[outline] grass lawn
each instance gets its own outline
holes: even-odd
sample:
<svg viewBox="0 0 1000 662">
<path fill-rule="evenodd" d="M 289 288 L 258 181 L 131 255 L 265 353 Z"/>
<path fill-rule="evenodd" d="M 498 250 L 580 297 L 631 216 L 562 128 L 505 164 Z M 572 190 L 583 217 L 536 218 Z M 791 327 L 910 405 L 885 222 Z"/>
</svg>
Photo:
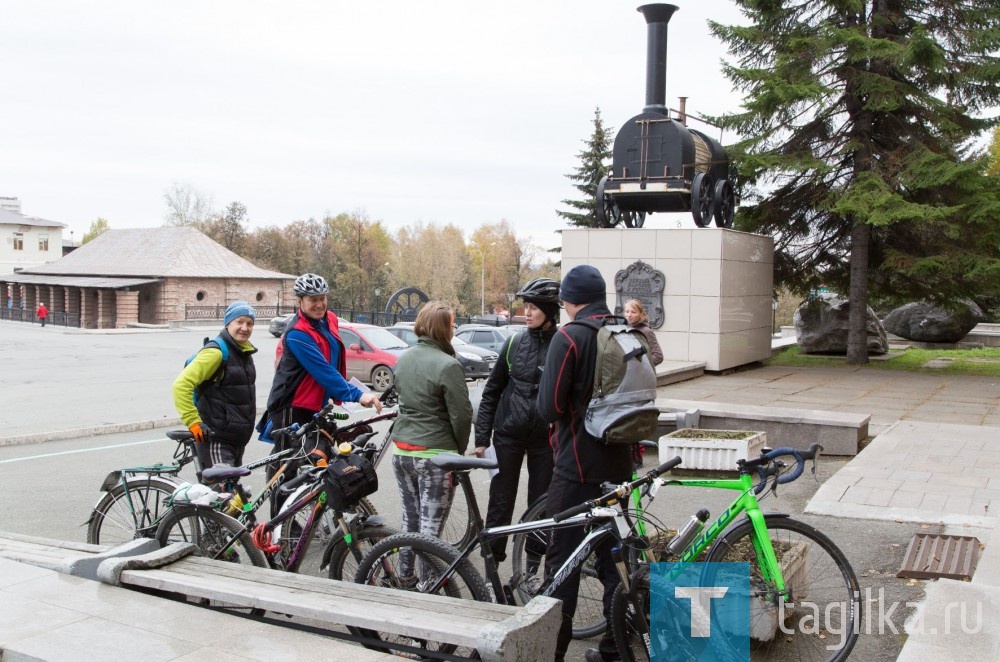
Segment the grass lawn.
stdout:
<svg viewBox="0 0 1000 662">
<path fill-rule="evenodd" d="M 950 374 L 958 374 L 992 376 L 1000 376 L 1000 348 L 966 349 L 957 349 L 953 350 L 909 348 L 901 351 L 891 350 L 887 358 L 872 356 L 867 367 L 875 369 L 904 370 L 919 372 L 944 372 Z M 815 355 L 802 354 L 799 346 L 789 346 L 764 363 L 773 366 L 833 366 L 844 365 L 845 358 L 841 356 Z M 935 367 L 927 367 L 928 363 Z"/>
</svg>

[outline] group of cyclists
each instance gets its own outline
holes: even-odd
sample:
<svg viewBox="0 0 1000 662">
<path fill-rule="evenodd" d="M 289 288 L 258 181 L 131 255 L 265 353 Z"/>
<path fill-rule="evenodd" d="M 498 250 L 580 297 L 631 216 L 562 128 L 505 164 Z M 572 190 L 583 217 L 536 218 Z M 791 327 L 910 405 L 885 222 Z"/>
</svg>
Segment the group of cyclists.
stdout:
<svg viewBox="0 0 1000 662">
<path fill-rule="evenodd" d="M 490 486 L 486 520 L 487 527 L 512 523 L 522 464 L 527 457 L 529 504 L 547 492 L 552 512 L 592 497 L 605 480 L 628 480 L 634 462 L 627 447 L 606 445 L 587 434 L 582 423 L 593 386 L 595 334 L 583 325 L 558 326 L 562 306 L 572 319 L 610 317 L 606 301 L 606 283 L 597 268 L 582 264 L 568 271 L 561 283 L 547 277 L 530 280 L 516 295 L 524 302 L 525 330 L 508 338 L 485 385 L 475 422 L 463 370 L 452 346 L 455 313 L 443 302 L 428 302 L 419 311 L 413 328 L 419 342 L 400 357 L 394 374 L 400 409 L 392 434 L 394 471 L 402 505 L 402 530 L 439 536 L 456 490 L 449 474 L 429 460 L 439 453 L 474 453 L 480 457 L 493 445 L 499 469 Z M 267 430 L 309 421 L 330 400 L 356 403 L 382 411 L 377 395 L 363 392 L 346 380 L 346 358 L 337 316 L 327 308 L 328 283 L 322 276 L 306 272 L 294 281 L 298 307 L 280 340 L 282 347 L 264 415 L 257 421 L 252 335 L 257 313 L 245 300 L 228 305 L 221 333 L 193 357 L 173 383 L 175 408 L 194 436 L 204 467 L 219 463 L 239 465 L 255 429 L 266 437 Z M 557 567 L 577 544 L 575 529 L 565 529 L 554 533 L 545 556 L 547 572 Z M 563 625 L 555 659 L 562 660 L 569 643 L 578 583 L 567 583 L 563 599 Z M 586 656 L 589 661 L 618 659 L 611 631 Z M 617 582 L 617 573 L 601 560 L 609 555 L 598 553 L 598 573 L 609 599 Z M 624 311 L 629 323 L 648 332 L 645 314 L 639 301 L 628 301 Z M 499 561 L 507 557 L 503 540 L 494 544 L 493 554 Z M 662 361 L 662 354 L 650 330 L 652 355 Z M 468 449 L 473 422 L 476 442 Z"/>
</svg>

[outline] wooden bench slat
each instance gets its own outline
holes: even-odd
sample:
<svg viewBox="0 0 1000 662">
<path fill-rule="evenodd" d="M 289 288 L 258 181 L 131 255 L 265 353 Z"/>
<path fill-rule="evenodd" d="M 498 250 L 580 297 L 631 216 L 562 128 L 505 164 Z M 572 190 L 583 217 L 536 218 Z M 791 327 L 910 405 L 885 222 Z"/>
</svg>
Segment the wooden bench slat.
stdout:
<svg viewBox="0 0 1000 662">
<path fill-rule="evenodd" d="M 296 591 L 293 587 L 262 584 L 255 578 L 242 578 L 215 574 L 179 573 L 166 569 L 151 570 L 124 570 L 120 579 L 125 584 L 185 594 L 194 597 L 210 599 L 351 626 L 376 629 L 388 624 L 392 631 L 404 636 L 426 638 L 462 646 L 476 647 L 479 628 L 497 621 L 479 616 L 475 606 L 483 603 L 454 599 L 463 608 L 444 614 L 441 609 L 430 612 L 424 608 L 391 600 L 379 602 L 371 600 L 370 592 L 345 590 L 339 597 L 326 592 Z M 330 584 L 346 589 L 367 589 L 377 588 L 326 580 Z M 364 600 L 364 610 L 358 609 L 359 600 Z M 429 621 L 427 626 L 422 626 L 422 621 Z"/>
</svg>

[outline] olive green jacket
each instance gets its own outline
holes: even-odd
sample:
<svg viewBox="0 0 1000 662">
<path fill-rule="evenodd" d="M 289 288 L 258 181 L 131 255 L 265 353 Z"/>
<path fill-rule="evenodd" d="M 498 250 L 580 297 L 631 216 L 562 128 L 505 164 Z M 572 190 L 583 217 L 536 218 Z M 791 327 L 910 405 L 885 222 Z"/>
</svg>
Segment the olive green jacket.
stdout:
<svg viewBox="0 0 1000 662">
<path fill-rule="evenodd" d="M 399 414 L 392 433 L 393 440 L 430 448 L 449 450 L 464 454 L 469 444 L 472 421 L 472 410 L 464 372 L 459 362 L 428 337 L 420 336 L 416 345 L 402 354 L 398 361 L 395 372 L 395 383 L 399 396 Z"/>
</svg>

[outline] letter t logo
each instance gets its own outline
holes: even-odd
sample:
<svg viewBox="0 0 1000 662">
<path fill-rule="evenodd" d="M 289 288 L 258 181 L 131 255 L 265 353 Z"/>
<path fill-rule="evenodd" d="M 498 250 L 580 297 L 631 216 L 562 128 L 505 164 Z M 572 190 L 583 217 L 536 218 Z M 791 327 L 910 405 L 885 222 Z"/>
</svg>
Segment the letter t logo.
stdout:
<svg viewBox="0 0 1000 662">
<path fill-rule="evenodd" d="M 675 586 L 675 598 L 691 599 L 691 629 L 690 636 L 697 638 L 707 638 L 711 636 L 710 610 L 711 606 L 711 600 L 724 597 L 728 591 L 728 587 L 691 587 Z"/>
</svg>

